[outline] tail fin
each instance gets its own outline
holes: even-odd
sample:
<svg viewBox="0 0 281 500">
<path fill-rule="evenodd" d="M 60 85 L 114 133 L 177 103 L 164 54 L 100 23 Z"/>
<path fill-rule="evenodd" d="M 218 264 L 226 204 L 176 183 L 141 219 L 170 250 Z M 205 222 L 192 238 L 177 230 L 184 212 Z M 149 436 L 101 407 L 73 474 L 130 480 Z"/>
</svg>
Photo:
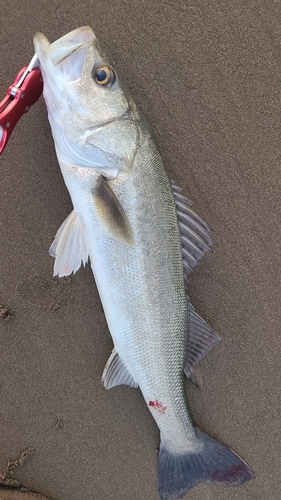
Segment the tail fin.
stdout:
<svg viewBox="0 0 281 500">
<path fill-rule="evenodd" d="M 197 429 L 197 435 L 202 444 L 202 447 L 199 452 L 192 452 L 184 454 L 173 454 L 162 442 L 160 445 L 158 467 L 158 486 L 159 496 L 161 500 L 169 500 L 182 498 L 186 492 L 195 486 L 198 482 L 221 482 L 228 486 L 238 486 L 255 477 L 253 471 L 233 452 L 225 446 Z"/>
</svg>

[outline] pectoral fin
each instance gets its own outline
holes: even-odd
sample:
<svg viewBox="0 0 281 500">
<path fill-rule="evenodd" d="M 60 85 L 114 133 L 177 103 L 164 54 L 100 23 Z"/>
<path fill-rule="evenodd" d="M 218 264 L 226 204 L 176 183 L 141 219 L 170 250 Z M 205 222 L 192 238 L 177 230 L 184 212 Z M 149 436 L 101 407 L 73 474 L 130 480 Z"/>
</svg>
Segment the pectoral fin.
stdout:
<svg viewBox="0 0 281 500">
<path fill-rule="evenodd" d="M 54 241 L 49 250 L 50 255 L 55 258 L 54 271 L 54 275 L 58 275 L 60 277 L 69 275 L 73 272 L 74 274 L 79 268 L 83 262 L 84 266 L 87 262 L 89 257 L 89 247 L 86 234 L 86 231 L 82 222 L 74 210 L 73 210 L 62 224 L 58 230 Z"/>
<path fill-rule="evenodd" d="M 100 220 L 109 233 L 115 238 L 123 240 L 131 246 L 133 243 L 133 232 L 127 216 L 121 204 L 113 191 L 103 177 L 100 177 L 92 192 L 97 213 Z"/>
</svg>

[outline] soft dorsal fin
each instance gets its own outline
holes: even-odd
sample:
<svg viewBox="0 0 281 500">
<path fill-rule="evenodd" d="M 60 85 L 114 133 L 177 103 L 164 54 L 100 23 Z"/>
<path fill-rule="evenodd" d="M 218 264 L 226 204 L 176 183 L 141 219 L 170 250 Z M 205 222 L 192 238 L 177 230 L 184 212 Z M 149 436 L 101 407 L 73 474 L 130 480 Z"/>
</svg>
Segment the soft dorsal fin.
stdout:
<svg viewBox="0 0 281 500">
<path fill-rule="evenodd" d="M 83 223 L 77 213 L 73 210 L 61 225 L 56 234 L 55 239 L 49 250 L 49 254 L 55 258 L 54 271 L 54 275 L 61 277 L 70 275 L 73 271 L 74 274 L 80 267 L 83 262 L 84 266 L 88 260 L 90 251 L 85 228 Z"/>
<path fill-rule="evenodd" d="M 185 361 L 184 371 L 187 377 L 191 378 L 192 371 L 196 364 L 214 347 L 220 342 L 220 338 L 216 332 L 208 325 L 204 319 L 197 314 L 193 306 L 189 302 L 188 306 L 189 326 L 189 331 L 186 354 Z"/>
<path fill-rule="evenodd" d="M 172 180 L 171 184 L 177 210 L 179 227 L 181 236 L 183 262 L 185 279 L 187 283 L 188 277 L 192 270 L 198 263 L 198 262 L 208 251 L 212 251 L 211 246 L 215 244 L 215 243 L 208 233 L 211 231 L 211 227 L 198 216 L 194 212 L 190 207 L 193 203 L 181 194 L 182 189 L 175 185 Z"/>
<path fill-rule="evenodd" d="M 134 240 L 131 226 L 127 216 L 121 204 L 104 177 L 100 176 L 98 179 L 96 184 L 92 190 L 95 205 L 98 217 L 108 232 L 114 237 L 125 241 L 130 245 L 132 245 Z"/>
<path fill-rule="evenodd" d="M 114 348 L 105 366 L 102 376 L 102 381 L 105 387 L 109 389 L 115 386 L 124 384 L 137 389 L 138 385 L 134 379 L 131 375 L 121 359 L 120 358 L 115 348 Z"/>
</svg>

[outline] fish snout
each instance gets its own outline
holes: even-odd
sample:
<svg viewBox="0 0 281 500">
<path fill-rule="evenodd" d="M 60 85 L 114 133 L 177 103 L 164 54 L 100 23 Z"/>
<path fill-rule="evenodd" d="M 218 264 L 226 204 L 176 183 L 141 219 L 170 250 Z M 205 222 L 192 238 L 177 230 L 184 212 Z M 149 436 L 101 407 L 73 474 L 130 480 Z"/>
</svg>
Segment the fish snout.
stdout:
<svg viewBox="0 0 281 500">
<path fill-rule="evenodd" d="M 56 41 L 51 44 L 50 49 L 50 53 L 51 59 L 54 65 L 56 65 L 60 63 L 83 46 L 89 44 L 96 38 L 93 31 L 90 27 L 86 26 L 77 29 L 65 35 Z"/>
<path fill-rule="evenodd" d="M 76 29 L 60 38 L 51 44 L 44 34 L 40 33 L 36 33 L 34 37 L 34 47 L 39 60 L 44 82 L 45 85 L 47 80 L 51 82 L 51 86 L 54 92 L 58 91 L 58 86 L 61 86 L 68 82 L 75 81 L 81 77 L 86 51 L 96 38 L 93 31 L 90 27 L 86 26 Z"/>
<path fill-rule="evenodd" d="M 42 58 L 46 58 L 50 59 L 54 66 L 58 65 L 64 60 L 84 45 L 88 45 L 96 38 L 92 29 L 88 26 L 84 26 L 74 30 L 60 38 L 51 44 L 44 34 L 40 33 L 36 33 L 33 40 L 35 49 L 40 61 L 42 62 Z"/>
</svg>

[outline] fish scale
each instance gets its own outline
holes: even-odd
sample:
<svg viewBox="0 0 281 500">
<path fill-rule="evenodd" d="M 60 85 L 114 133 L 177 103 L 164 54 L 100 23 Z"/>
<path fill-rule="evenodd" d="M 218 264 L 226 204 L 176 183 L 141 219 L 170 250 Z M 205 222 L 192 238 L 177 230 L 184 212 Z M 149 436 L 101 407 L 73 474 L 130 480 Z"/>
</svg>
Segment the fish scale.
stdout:
<svg viewBox="0 0 281 500">
<path fill-rule="evenodd" d="M 129 371 L 140 387 L 147 403 L 153 400 L 164 401 L 166 408 L 165 420 L 162 413 L 149 406 L 166 442 L 171 442 L 171 431 L 176 446 L 180 445 L 186 434 L 186 427 L 194 438 L 194 431 L 187 413 L 186 400 L 179 396 L 184 393 L 182 371 L 185 349 L 187 326 L 187 309 L 179 233 L 175 205 L 170 183 L 166 174 L 156 146 L 143 130 L 144 139 L 135 159 L 133 173 L 110 181 L 110 186 L 129 215 L 129 219 L 135 239 L 133 248 L 122 241 L 112 239 L 104 229 L 95 212 L 94 202 L 91 198 L 92 183 L 86 182 L 83 175 L 80 189 L 77 188 L 77 175 L 75 178 L 77 197 L 72 196 L 75 212 L 83 214 L 84 225 L 88 228 L 91 263 L 110 331 L 117 351 Z M 115 260 L 114 272 L 108 264 L 117 255 L 122 255 L 122 259 Z M 80 207 L 84 191 L 88 191 L 84 207 Z M 67 180 L 68 170 L 62 168 L 63 177 Z M 106 289 L 100 288 L 99 283 L 105 283 Z M 149 216 L 144 224 L 144 216 L 147 212 Z M 143 193 L 138 193 L 141 184 Z M 178 396 L 178 405 L 174 404 Z M 160 191 L 161 197 L 155 196 Z M 180 376 L 170 376 L 174 373 Z M 126 297 L 130 298 L 124 303 Z"/>
<path fill-rule="evenodd" d="M 209 235 L 210 227 L 191 210 L 191 203 L 168 178 L 151 128 L 137 108 L 125 86 L 102 52 L 91 28 L 81 27 L 51 44 L 43 34 L 35 34 L 34 43 L 44 82 L 44 94 L 59 164 L 73 203 L 73 210 L 61 226 L 49 251 L 55 259 L 54 273 L 63 276 L 76 272 L 89 258 L 113 342 L 114 348 L 102 375 L 103 384 L 108 388 L 124 383 L 140 389 L 147 405 L 160 430 L 160 444 L 158 464 L 158 492 L 161 500 L 180 498 L 198 482 L 222 482 L 229 486 L 239 485 L 254 477 L 253 471 L 231 450 L 200 431 L 194 424 L 189 411 L 184 385 L 184 373 L 192 378 L 192 370 L 205 354 L 218 343 L 219 337 L 196 312 L 186 296 L 185 284 L 192 269 L 211 247 L 214 242 Z"/>
</svg>

